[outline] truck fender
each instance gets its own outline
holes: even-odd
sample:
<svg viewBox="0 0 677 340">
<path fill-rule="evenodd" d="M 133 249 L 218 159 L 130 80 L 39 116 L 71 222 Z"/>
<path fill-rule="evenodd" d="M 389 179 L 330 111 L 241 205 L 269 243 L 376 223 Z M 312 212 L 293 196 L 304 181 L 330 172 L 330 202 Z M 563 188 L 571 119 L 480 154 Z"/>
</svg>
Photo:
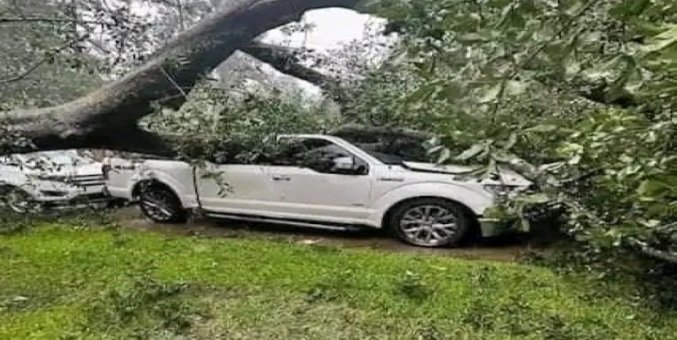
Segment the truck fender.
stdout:
<svg viewBox="0 0 677 340">
<path fill-rule="evenodd" d="M 16 176 L 6 179 L 0 180 L 0 193 L 5 191 L 1 191 L 14 188 L 22 190 L 34 197 L 37 197 L 39 194 L 38 185 L 30 182 L 32 181 L 25 176 Z"/>
<path fill-rule="evenodd" d="M 373 210 L 368 220 L 375 226 L 381 227 L 385 216 L 391 208 L 401 202 L 416 198 L 431 197 L 447 199 L 458 203 L 466 207 L 477 216 L 482 216 L 483 211 L 494 204 L 492 195 L 483 191 L 443 182 L 437 182 L 435 183 L 427 183 L 411 184 L 398 187 L 381 196 L 373 205 Z"/>
<path fill-rule="evenodd" d="M 134 194 L 141 183 L 148 181 L 154 181 L 164 185 L 171 189 L 181 202 L 183 207 L 188 208 L 194 205 L 194 200 L 190 199 L 190 198 L 195 196 L 193 188 L 192 178 L 189 186 L 184 184 L 177 180 L 174 176 L 162 171 L 153 169 L 155 170 L 145 170 L 143 174 L 134 174 L 131 179 L 134 184 L 132 186 L 132 194 Z M 134 197 L 135 200 L 138 197 Z"/>
</svg>

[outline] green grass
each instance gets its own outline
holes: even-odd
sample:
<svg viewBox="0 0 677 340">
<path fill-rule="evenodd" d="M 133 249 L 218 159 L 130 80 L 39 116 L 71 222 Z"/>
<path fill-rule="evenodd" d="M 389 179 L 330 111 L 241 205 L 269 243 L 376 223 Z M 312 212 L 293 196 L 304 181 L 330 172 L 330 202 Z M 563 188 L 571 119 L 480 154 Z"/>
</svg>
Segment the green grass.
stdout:
<svg viewBox="0 0 677 340">
<path fill-rule="evenodd" d="M 677 314 L 653 310 L 628 297 L 624 286 L 602 285 L 584 277 L 561 276 L 546 268 L 516 264 L 458 260 L 440 257 L 390 254 L 366 250 L 350 250 L 250 239 L 199 239 L 128 230 L 75 228 L 68 226 L 51 225 L 0 238 L 0 339 L 412 339 L 677 339 Z"/>
</svg>

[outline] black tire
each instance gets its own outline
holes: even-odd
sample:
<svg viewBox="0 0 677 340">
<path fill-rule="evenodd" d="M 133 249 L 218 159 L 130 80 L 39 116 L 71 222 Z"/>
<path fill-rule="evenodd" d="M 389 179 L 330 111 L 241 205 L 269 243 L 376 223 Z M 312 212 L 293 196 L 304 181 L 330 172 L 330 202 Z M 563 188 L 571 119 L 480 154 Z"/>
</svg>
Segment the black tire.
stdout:
<svg viewBox="0 0 677 340">
<path fill-rule="evenodd" d="M 150 185 L 142 190 L 139 195 L 139 206 L 143 214 L 148 218 L 157 223 L 172 224 L 177 224 L 186 222 L 187 218 L 187 213 L 176 194 L 164 185 Z"/>
<path fill-rule="evenodd" d="M 435 198 L 422 198 L 405 202 L 395 208 L 387 222 L 387 227 L 391 233 L 402 241 L 411 245 L 433 248 L 455 246 L 459 244 L 467 235 L 471 226 L 471 218 L 461 205 L 447 200 Z"/>
<path fill-rule="evenodd" d="M 17 214 L 23 214 L 36 213 L 42 211 L 44 207 L 41 203 L 35 201 L 33 197 L 27 192 L 20 188 L 11 186 L 8 186 L 0 188 L 0 199 L 2 199 L 3 203 L 8 209 Z"/>
</svg>

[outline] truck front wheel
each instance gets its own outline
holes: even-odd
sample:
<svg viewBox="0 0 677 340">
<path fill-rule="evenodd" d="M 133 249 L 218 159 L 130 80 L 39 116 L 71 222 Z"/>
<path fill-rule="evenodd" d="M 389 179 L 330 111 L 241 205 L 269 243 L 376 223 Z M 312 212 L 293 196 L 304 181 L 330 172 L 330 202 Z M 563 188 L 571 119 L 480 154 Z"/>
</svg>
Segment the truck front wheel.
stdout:
<svg viewBox="0 0 677 340">
<path fill-rule="evenodd" d="M 457 245 L 469 231 L 469 221 L 460 205 L 443 199 L 433 198 L 422 198 L 409 201 L 395 208 L 391 218 L 389 228 L 398 238 L 407 243 L 422 247 L 440 247 Z"/>
<path fill-rule="evenodd" d="M 179 199 L 170 189 L 160 185 L 150 185 L 139 192 L 139 206 L 144 215 L 156 223 L 182 223 L 186 221 L 187 214 Z"/>
</svg>

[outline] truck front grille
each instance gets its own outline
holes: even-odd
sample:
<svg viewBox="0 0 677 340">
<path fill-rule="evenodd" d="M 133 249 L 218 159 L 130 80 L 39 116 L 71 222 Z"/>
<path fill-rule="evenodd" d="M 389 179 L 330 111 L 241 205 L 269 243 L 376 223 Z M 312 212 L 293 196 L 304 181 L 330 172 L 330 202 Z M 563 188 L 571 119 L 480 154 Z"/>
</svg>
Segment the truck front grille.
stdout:
<svg viewBox="0 0 677 340">
<path fill-rule="evenodd" d="M 90 175 L 74 176 L 70 178 L 70 183 L 79 186 L 87 187 L 92 186 L 100 186 L 105 184 L 104 177 L 102 173 L 101 175 Z"/>
</svg>

